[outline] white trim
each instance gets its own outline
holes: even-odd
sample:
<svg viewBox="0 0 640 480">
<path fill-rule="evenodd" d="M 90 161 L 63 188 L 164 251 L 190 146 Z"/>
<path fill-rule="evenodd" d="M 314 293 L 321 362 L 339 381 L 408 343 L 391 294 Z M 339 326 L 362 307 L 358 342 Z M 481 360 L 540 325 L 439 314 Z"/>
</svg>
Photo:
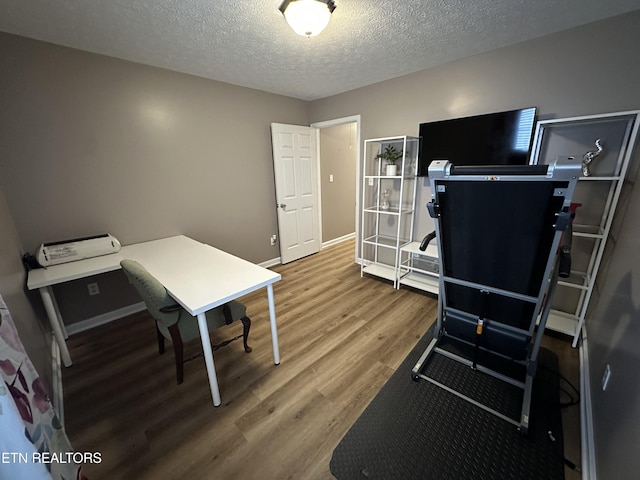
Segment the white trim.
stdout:
<svg viewBox="0 0 640 480">
<path fill-rule="evenodd" d="M 326 248 L 343 242 L 352 239 L 356 237 L 356 236 L 355 232 L 349 234 L 330 240 L 326 242 L 322 243 L 322 248 Z"/>
<path fill-rule="evenodd" d="M 322 183 L 321 164 L 320 141 L 320 129 L 312 125 L 310 127 L 314 129 L 316 140 L 316 167 L 317 189 L 318 213 L 318 232 L 320 244 L 320 249 L 322 249 L 323 224 L 322 219 Z"/>
<path fill-rule="evenodd" d="M 354 232 L 335 239 L 324 242 L 321 245 L 321 249 L 323 249 L 350 239 L 355 238 L 356 234 Z M 260 263 L 258 265 L 264 268 L 268 268 L 277 265 L 281 264 L 281 257 L 277 257 Z"/>
<path fill-rule="evenodd" d="M 135 304 L 130 305 L 81 321 L 67 325 L 66 329 L 69 335 L 82 332 L 101 325 L 114 321 L 137 312 L 144 311 L 146 307 L 143 301 Z"/>
<path fill-rule="evenodd" d="M 588 338 L 584 324 L 581 331 L 582 340 L 579 347 L 580 359 L 580 392 L 581 400 L 580 404 L 581 430 L 581 457 L 582 479 L 587 480 L 597 480 L 596 469 L 593 418 L 589 369 Z"/>
<path fill-rule="evenodd" d="M 281 264 L 281 260 L 280 256 L 275 258 L 271 259 L 258 264 L 261 267 L 265 268 L 269 268 L 269 267 Z"/>
<path fill-rule="evenodd" d="M 312 127 L 321 129 L 344 124 L 349 123 L 357 123 L 359 126 L 361 119 L 361 115 L 354 115 L 331 120 L 312 123 L 310 126 Z"/>
</svg>

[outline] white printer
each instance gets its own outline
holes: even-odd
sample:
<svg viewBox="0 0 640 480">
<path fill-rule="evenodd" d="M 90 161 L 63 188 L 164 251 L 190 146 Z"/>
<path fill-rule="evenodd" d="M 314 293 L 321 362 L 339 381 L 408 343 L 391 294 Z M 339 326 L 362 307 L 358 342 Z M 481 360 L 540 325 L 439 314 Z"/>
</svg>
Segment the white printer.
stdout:
<svg viewBox="0 0 640 480">
<path fill-rule="evenodd" d="M 99 235 L 56 242 L 44 243 L 38 248 L 37 257 L 38 262 L 44 267 L 64 263 L 115 253 L 119 251 L 121 247 L 120 243 L 115 237 L 110 234 Z"/>
</svg>

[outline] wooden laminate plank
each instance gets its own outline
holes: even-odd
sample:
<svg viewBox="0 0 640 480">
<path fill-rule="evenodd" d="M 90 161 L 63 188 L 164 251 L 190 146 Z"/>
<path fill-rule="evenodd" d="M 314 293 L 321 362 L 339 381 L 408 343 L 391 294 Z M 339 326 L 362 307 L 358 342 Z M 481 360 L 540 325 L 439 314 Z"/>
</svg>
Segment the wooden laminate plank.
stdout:
<svg viewBox="0 0 640 480">
<path fill-rule="evenodd" d="M 438 304 L 434 296 L 405 288 L 396 291 L 389 282 L 360 276 L 360 267 L 354 263 L 354 243 L 352 239 L 290 264 L 273 267 L 283 277 L 274 287 L 282 364 L 273 365 L 266 290 L 260 290 L 242 298 L 253 321 L 250 338 L 253 353 L 245 354 L 239 341 L 213 353 L 223 402 L 219 408 L 212 408 L 203 358 L 196 358 L 185 365 L 185 382 L 176 386 L 171 342 L 163 355 L 158 355 L 153 319 L 145 311 L 73 336 L 68 341 L 75 365 L 63 371 L 67 431 L 76 451 L 100 451 L 103 462 L 84 467 L 90 479 L 131 479 L 222 478 L 255 479 L 330 479 L 329 462 L 334 448 L 435 319 Z M 232 325 L 212 333 L 214 344 L 237 333 L 239 327 Z M 561 355 L 561 363 L 577 361 L 570 351 Z M 198 341 L 186 346 L 186 355 L 199 351 Z M 563 351 L 568 344 L 558 339 L 552 348 Z M 564 367 L 573 375 L 576 368 Z"/>
</svg>

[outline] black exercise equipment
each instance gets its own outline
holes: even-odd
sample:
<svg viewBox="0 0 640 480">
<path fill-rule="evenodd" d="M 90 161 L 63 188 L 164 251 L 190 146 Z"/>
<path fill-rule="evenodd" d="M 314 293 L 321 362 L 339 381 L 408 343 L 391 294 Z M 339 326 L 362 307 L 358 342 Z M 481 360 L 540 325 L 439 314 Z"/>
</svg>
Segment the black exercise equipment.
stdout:
<svg viewBox="0 0 640 480">
<path fill-rule="evenodd" d="M 555 160 L 551 165 L 457 167 L 446 161 L 433 161 L 429 170 L 432 201 L 426 206 L 434 222 L 440 262 L 440 283 L 438 313 L 435 336 L 414 367 L 412 373 L 414 380 L 424 379 L 517 426 L 524 435 L 528 430 L 532 386 L 537 367 L 538 354 L 559 270 L 558 264 L 561 257 L 563 275 L 567 273 L 570 252 L 569 235 L 562 241 L 563 233 L 569 228 L 575 211 L 572 207 L 571 200 L 581 169 L 580 163 L 568 158 Z M 455 385 L 448 385 L 446 378 L 432 379 L 425 367 L 437 354 L 522 389 L 522 407 L 518 419 L 501 411 L 499 405 L 489 405 L 465 393 Z"/>
</svg>

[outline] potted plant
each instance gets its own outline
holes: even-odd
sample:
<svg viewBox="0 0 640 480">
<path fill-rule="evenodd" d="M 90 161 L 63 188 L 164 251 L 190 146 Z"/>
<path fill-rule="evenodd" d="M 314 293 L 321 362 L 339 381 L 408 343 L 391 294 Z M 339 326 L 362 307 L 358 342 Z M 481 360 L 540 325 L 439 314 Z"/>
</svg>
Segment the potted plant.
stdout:
<svg viewBox="0 0 640 480">
<path fill-rule="evenodd" d="M 402 158 L 403 154 L 403 150 L 398 150 L 392 145 L 387 145 L 382 152 L 376 155 L 376 159 L 380 159 L 386 161 L 386 176 L 395 176 L 397 173 L 397 162 Z"/>
</svg>

